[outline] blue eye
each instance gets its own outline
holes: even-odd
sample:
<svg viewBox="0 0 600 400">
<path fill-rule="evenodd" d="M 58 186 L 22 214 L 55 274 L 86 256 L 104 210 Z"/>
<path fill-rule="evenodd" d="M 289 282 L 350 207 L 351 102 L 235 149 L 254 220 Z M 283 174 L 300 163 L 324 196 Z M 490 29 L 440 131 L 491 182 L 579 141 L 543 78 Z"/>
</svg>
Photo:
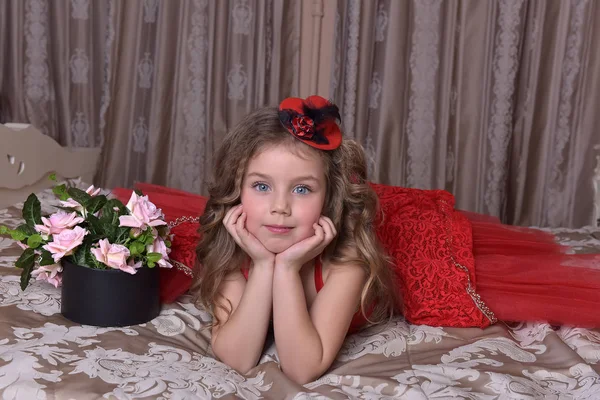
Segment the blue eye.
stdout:
<svg viewBox="0 0 600 400">
<path fill-rule="evenodd" d="M 256 189 L 257 191 L 261 192 L 265 192 L 269 190 L 269 186 L 268 185 L 263 183 L 257 182 L 258 183 L 254 183 L 252 187 Z"/>
<path fill-rule="evenodd" d="M 309 194 L 311 191 L 309 187 L 305 186 L 296 186 L 298 187 L 294 188 L 293 193 L 304 195 Z"/>
</svg>

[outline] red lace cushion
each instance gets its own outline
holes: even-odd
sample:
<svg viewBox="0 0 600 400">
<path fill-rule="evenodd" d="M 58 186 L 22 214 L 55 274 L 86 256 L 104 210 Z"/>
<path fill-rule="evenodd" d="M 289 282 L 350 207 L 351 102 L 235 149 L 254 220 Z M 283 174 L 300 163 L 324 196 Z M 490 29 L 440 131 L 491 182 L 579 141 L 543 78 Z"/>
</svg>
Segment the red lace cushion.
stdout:
<svg viewBox="0 0 600 400">
<path fill-rule="evenodd" d="M 171 232 L 174 236 L 172 243 L 171 251 L 169 255 L 173 268 L 160 268 L 160 295 L 161 303 L 172 303 L 189 290 L 193 279 L 192 271 L 196 262 L 196 249 L 200 236 L 198 232 L 199 224 L 194 222 L 184 222 L 172 227 Z M 136 188 L 148 195 L 150 200 L 163 210 L 167 222 L 172 222 L 181 217 L 195 217 L 202 214 L 207 201 L 206 197 L 156 185 L 144 183 L 136 183 Z M 132 189 L 120 188 L 114 188 L 111 194 L 126 204 L 132 193 Z"/>
<path fill-rule="evenodd" d="M 403 313 L 408 322 L 436 326 L 469 327 L 485 327 L 490 325 L 490 319 L 477 307 L 478 297 L 475 293 L 475 275 L 471 223 L 459 212 L 454 210 L 454 198 L 450 193 L 440 190 L 422 190 L 371 184 L 380 200 L 384 223 L 378 223 L 377 234 L 380 240 L 394 261 L 394 267 L 403 304 Z M 484 304 L 480 302 L 480 307 L 485 308 Z"/>
<path fill-rule="evenodd" d="M 160 287 L 160 294 L 161 302 L 167 304 L 176 301 L 178 297 L 182 295 L 188 291 L 193 281 L 192 269 L 194 268 L 196 261 L 196 248 L 200 238 L 198 231 L 199 227 L 199 223 L 185 222 L 171 228 L 171 232 L 174 236 L 171 249 L 169 256 L 173 265 L 171 269 L 161 268 Z"/>
</svg>

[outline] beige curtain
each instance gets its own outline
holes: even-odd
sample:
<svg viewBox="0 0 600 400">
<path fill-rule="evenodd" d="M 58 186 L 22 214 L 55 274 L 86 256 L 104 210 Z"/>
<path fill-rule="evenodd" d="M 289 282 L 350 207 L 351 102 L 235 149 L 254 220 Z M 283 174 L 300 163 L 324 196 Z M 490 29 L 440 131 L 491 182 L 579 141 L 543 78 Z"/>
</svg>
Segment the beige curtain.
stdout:
<svg viewBox="0 0 600 400">
<path fill-rule="evenodd" d="M 592 178 L 595 161 L 594 145 L 600 142 L 600 29 L 600 2 L 592 0 L 493 0 L 379 0 L 375 1 L 337 0 L 330 93 L 342 108 L 344 128 L 347 134 L 360 140 L 368 151 L 372 179 L 383 183 L 421 188 L 443 188 L 455 194 L 459 208 L 500 216 L 507 223 L 546 226 L 581 226 L 593 223 L 593 195 Z"/>
<path fill-rule="evenodd" d="M 223 134 L 245 114 L 261 105 L 278 105 L 279 99 L 298 93 L 300 1 L 293 0 L 0 0 L 0 54 L 6 57 L 0 77 L 0 92 L 10 114 L 7 118 L 17 122 L 31 122 L 64 145 L 80 147 L 102 146 L 103 152 L 97 183 L 105 187 L 130 186 L 136 181 L 149 181 L 203 194 L 212 167 L 214 150 L 220 144 Z"/>
<path fill-rule="evenodd" d="M 103 97 L 106 79 L 105 49 L 107 43 L 105 39 L 109 1 L 88 1 L 0 0 L 0 94 L 2 98 L 3 118 L 6 121 L 31 123 L 63 145 L 78 147 L 94 147 L 99 145 L 101 140 L 101 115 L 99 111 L 105 101 Z"/>
</svg>

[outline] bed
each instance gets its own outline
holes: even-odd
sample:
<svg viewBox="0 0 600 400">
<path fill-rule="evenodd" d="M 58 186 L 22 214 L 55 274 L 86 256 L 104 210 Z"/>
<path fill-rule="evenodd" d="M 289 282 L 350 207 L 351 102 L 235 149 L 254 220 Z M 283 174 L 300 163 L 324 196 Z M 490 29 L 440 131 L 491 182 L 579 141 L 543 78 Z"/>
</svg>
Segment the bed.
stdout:
<svg viewBox="0 0 600 400">
<path fill-rule="evenodd" d="M 164 307 L 158 317 L 145 324 L 123 328 L 99 328 L 74 324 L 60 315 L 60 290 L 46 283 L 32 282 L 24 293 L 19 289 L 19 271 L 12 266 L 22 251 L 12 240 L 0 237 L 0 390 L 3 399 L 205 399 L 209 398 L 278 399 L 380 399 L 397 398 L 420 399 L 520 399 L 551 398 L 600 399 L 600 331 L 571 327 L 555 327 L 542 323 L 497 324 L 486 329 L 444 328 L 410 325 L 399 316 L 386 326 L 371 328 L 348 337 L 332 368 L 320 379 L 304 386 L 293 384 L 278 368 L 276 352 L 273 345 L 267 345 L 259 365 L 244 377 L 213 358 L 209 346 L 209 332 L 203 329 L 211 319 L 206 312 L 194 306 L 187 295 Z M 558 229 L 553 231 L 559 241 L 582 253 L 600 251 L 600 228 L 589 227 L 580 229 Z M 0 210 L 0 224 L 15 228 L 21 222 L 21 201 Z M 56 200 L 49 189 L 37 190 L 44 212 L 49 212 Z M 84 179 L 71 182 L 82 188 L 88 187 Z"/>
<path fill-rule="evenodd" d="M 0 124 L 0 208 L 4 208 L 26 198 L 31 193 L 50 187 L 53 183 L 47 178 L 52 172 L 60 179 L 80 178 L 88 182 L 93 180 L 101 152 L 99 148 L 66 148 L 61 146 L 54 140 L 31 125 L 23 123 Z"/>
</svg>

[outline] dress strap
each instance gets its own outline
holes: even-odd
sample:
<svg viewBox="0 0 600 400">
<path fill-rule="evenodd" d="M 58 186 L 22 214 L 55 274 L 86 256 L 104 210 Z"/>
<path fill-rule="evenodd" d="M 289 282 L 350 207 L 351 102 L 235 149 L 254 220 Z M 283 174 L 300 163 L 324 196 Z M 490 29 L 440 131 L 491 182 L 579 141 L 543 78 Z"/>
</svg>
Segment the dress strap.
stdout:
<svg viewBox="0 0 600 400">
<path fill-rule="evenodd" d="M 321 256 L 319 256 L 315 258 L 314 271 L 314 275 L 315 285 L 317 293 L 322 289 L 324 285 L 322 273 L 322 265 Z"/>
<path fill-rule="evenodd" d="M 251 264 L 249 260 L 245 260 L 243 264 L 240 270 L 241 270 L 242 273 L 246 280 L 247 281 L 249 276 L 249 272 L 250 264 Z"/>
</svg>

